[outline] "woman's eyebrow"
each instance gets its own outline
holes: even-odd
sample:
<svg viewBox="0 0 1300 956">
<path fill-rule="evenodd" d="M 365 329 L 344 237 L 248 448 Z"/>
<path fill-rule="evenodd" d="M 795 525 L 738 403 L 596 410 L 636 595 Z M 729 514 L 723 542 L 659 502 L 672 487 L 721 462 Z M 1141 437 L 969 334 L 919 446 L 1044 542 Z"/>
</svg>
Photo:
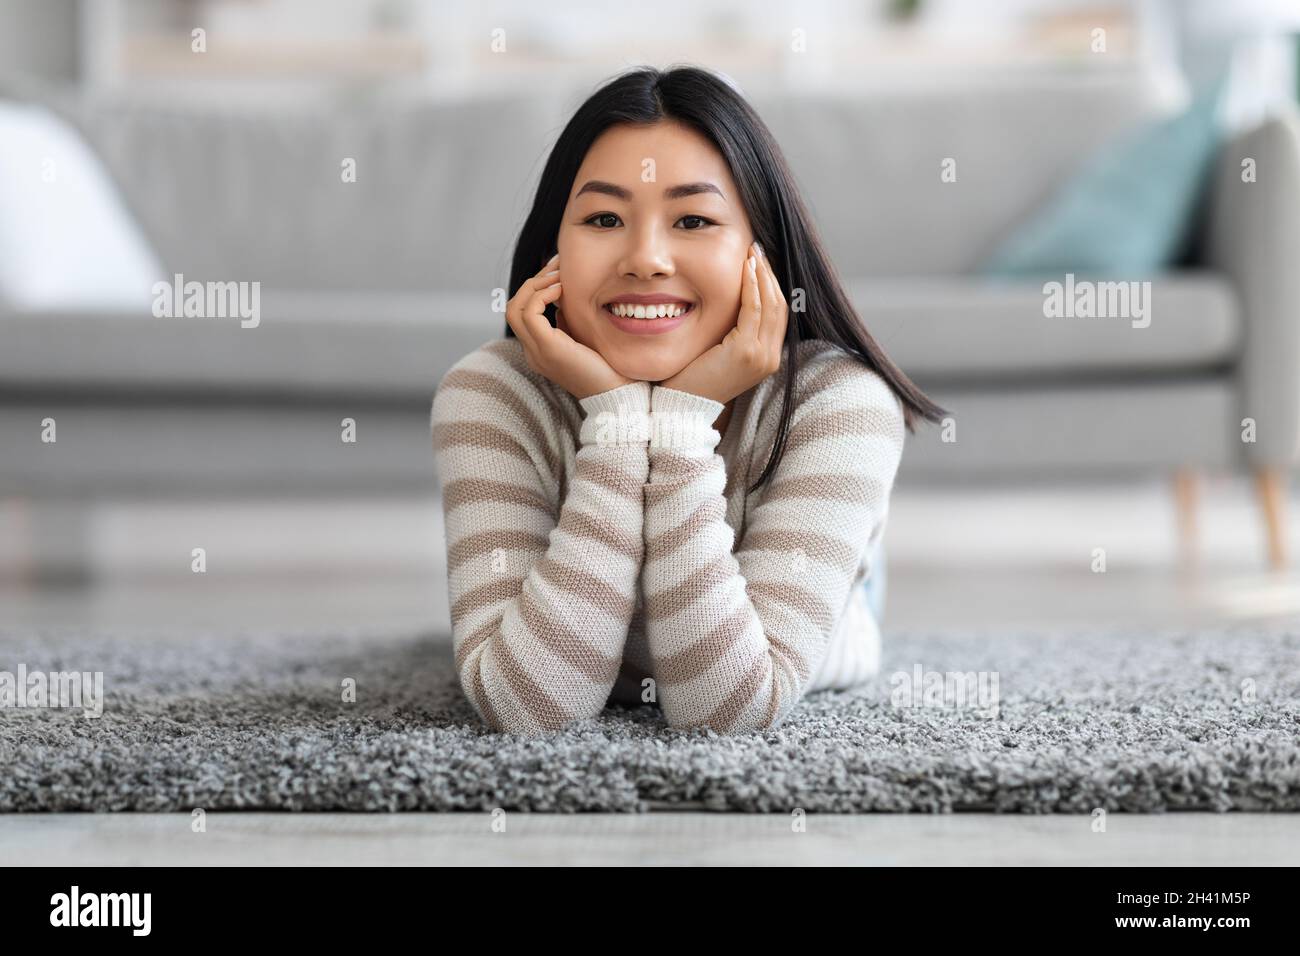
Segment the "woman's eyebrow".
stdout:
<svg viewBox="0 0 1300 956">
<path fill-rule="evenodd" d="M 725 203 L 725 197 L 717 186 L 710 182 L 700 181 L 668 187 L 664 190 L 664 199 L 674 200 L 704 193 L 716 193 Z M 612 183 L 598 180 L 589 180 L 575 195 L 574 199 L 587 192 L 602 193 L 626 201 L 632 201 L 631 191 Z"/>
</svg>

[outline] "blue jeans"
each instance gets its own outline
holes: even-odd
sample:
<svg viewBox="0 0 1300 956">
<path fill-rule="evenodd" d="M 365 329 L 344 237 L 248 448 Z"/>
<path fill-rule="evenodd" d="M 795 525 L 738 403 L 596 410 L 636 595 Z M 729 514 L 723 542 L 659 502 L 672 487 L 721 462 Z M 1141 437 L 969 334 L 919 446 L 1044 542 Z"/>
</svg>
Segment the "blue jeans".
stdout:
<svg viewBox="0 0 1300 956">
<path fill-rule="evenodd" d="M 884 546 L 884 538 L 883 533 L 873 548 L 870 562 L 871 570 L 862 585 L 866 591 L 868 604 L 878 624 L 881 623 L 885 605 L 885 594 L 887 581 L 886 566 L 886 554 Z"/>
</svg>

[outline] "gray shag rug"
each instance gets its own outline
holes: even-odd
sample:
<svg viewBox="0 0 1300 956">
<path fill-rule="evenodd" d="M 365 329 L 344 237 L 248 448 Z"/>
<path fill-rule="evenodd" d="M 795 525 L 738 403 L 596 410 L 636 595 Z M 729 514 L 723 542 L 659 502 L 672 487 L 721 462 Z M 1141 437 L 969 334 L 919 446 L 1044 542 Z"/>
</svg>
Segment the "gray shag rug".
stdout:
<svg viewBox="0 0 1300 956">
<path fill-rule="evenodd" d="M 191 634 L 180 637 L 50 631 L 0 632 L 0 671 L 103 671 L 104 715 L 92 720 L 73 710 L 0 708 L 0 811 L 188 811 L 192 810 L 431 811 L 510 809 L 542 812 L 682 810 L 769 812 L 1049 812 L 1300 809 L 1300 627 L 1188 632 L 886 633 L 884 665 L 876 681 L 857 690 L 811 694 L 781 727 L 738 737 L 668 729 L 657 706 L 618 707 L 565 732 L 538 739 L 485 732 L 460 692 L 446 641 L 427 634 Z M 997 673 L 997 716 L 951 705 L 896 706 L 897 672 L 927 671 Z M 356 702 L 342 701 L 346 678 L 355 679 Z"/>
</svg>

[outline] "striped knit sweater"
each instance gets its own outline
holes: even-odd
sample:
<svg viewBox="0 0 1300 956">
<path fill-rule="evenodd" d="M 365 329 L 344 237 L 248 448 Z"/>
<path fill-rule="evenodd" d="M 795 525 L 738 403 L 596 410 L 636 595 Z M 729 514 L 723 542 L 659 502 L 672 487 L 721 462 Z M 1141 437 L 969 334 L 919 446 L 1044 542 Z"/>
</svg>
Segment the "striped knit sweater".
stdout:
<svg viewBox="0 0 1300 956">
<path fill-rule="evenodd" d="M 492 341 L 458 361 L 439 384 L 432 406 L 432 430 L 445 519 L 449 597 L 455 661 L 463 691 L 488 728 L 537 735 L 598 715 L 608 702 L 657 701 L 669 725 L 735 734 L 778 725 L 807 691 L 858 684 L 878 670 L 879 634 L 862 586 L 887 518 L 888 502 L 905 439 L 902 404 L 881 377 L 825 341 L 801 342 L 799 379 L 784 458 L 765 486 L 747 494 L 767 462 L 779 422 L 787 365 L 737 398 L 723 438 L 712 426 L 725 405 L 685 392 L 638 381 L 579 400 L 530 368 L 517 338 Z M 697 422 L 694 430 L 655 426 L 663 422 Z"/>
</svg>

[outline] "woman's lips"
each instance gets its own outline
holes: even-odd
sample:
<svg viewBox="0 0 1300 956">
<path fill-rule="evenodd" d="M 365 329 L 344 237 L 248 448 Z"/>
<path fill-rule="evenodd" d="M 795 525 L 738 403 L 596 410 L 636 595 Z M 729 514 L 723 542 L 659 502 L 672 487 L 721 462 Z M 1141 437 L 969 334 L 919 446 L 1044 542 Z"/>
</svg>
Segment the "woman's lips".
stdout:
<svg viewBox="0 0 1300 956">
<path fill-rule="evenodd" d="M 633 334 L 647 335 L 664 333 L 675 328 L 693 314 L 695 304 L 690 304 L 681 315 L 650 318 L 639 318 L 618 316 L 607 306 L 602 307 L 610 321 L 620 330 Z"/>
</svg>

